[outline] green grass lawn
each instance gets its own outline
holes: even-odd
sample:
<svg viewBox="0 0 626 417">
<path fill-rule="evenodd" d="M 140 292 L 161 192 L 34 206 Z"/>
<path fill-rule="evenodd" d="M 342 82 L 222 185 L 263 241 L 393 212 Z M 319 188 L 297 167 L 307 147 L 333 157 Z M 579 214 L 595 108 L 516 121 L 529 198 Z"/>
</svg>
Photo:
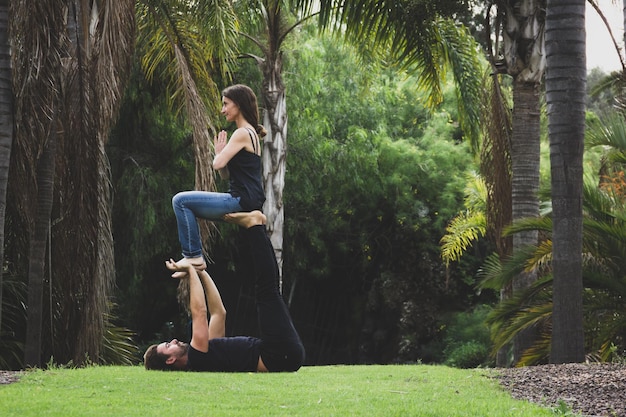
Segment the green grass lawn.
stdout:
<svg viewBox="0 0 626 417">
<path fill-rule="evenodd" d="M 305 367 L 296 373 L 278 374 L 236 374 L 145 371 L 142 367 L 98 366 L 81 369 L 59 369 L 29 371 L 16 383 L 0 386 L 0 416 L 162 416 L 173 413 L 183 416 L 429 416 L 437 417 L 456 416 L 553 416 L 556 411 L 527 402 L 515 400 L 498 386 L 497 381 L 486 376 L 487 370 L 463 370 L 441 366 L 415 365 L 390 366 L 331 366 Z"/>
</svg>

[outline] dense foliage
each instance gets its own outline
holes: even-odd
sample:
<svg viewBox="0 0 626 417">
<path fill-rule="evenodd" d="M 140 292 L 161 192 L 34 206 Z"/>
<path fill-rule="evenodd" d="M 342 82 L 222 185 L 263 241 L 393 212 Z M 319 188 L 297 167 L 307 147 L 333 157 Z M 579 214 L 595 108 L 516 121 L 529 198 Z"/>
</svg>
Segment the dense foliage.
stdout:
<svg viewBox="0 0 626 417">
<path fill-rule="evenodd" d="M 317 362 L 380 362 L 424 360 L 422 347 L 437 336 L 439 321 L 445 310 L 465 307 L 471 287 L 445 287 L 445 270 L 438 256 L 438 244 L 443 228 L 462 200 L 465 170 L 473 164 L 465 144 L 454 139 L 460 135 L 454 117 L 452 95 L 447 95 L 447 106 L 430 115 L 421 104 L 425 99 L 417 92 L 415 80 L 400 73 L 359 62 L 347 49 L 330 40 L 312 40 L 299 45 L 289 86 L 292 94 L 290 141 L 286 190 L 288 236 L 285 279 L 297 293 L 309 294 L 304 303 L 292 302 L 292 308 L 298 315 L 315 318 L 301 323 L 313 339 L 308 341 L 310 358 Z"/>
</svg>

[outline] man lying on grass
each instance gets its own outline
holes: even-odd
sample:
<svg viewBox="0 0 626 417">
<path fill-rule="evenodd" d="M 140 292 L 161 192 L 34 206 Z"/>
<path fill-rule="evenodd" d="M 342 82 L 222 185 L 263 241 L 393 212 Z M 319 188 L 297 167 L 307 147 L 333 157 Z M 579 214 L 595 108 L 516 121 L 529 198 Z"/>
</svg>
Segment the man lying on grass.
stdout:
<svg viewBox="0 0 626 417">
<path fill-rule="evenodd" d="M 265 226 L 266 218 L 260 211 L 227 214 L 223 220 L 245 228 L 244 233 L 250 244 L 252 261 L 255 277 L 255 294 L 260 332 L 260 338 L 242 336 L 232 337 L 225 337 L 225 324 L 226 312 L 219 292 L 213 281 L 206 271 L 196 271 L 193 265 L 182 260 L 177 263 L 170 259 L 165 266 L 172 271 L 183 271 L 182 279 L 189 279 L 190 306 L 192 321 L 192 338 L 189 344 L 174 339 L 170 341 L 150 346 L 144 354 L 145 369 L 227 372 L 274 372 L 297 371 L 304 362 L 305 351 L 299 336 L 293 325 L 290 315 L 278 289 L 278 268 L 272 245 L 267 235 Z"/>
</svg>

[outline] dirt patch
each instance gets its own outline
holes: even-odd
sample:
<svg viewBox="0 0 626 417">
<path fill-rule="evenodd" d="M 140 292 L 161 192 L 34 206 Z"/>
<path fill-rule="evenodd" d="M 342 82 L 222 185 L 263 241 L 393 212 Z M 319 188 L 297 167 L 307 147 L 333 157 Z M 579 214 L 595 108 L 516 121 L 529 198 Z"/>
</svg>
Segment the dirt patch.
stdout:
<svg viewBox="0 0 626 417">
<path fill-rule="evenodd" d="M 618 364 L 563 364 L 561 365 L 545 365 L 517 368 L 497 369 L 493 371 L 493 375 L 499 380 L 501 385 L 517 399 L 523 399 L 551 407 L 558 407 L 561 400 L 574 412 L 589 416 L 626 417 L 626 365 Z"/>
<path fill-rule="evenodd" d="M 6 371 L 0 370 L 0 385 L 9 384 L 18 381 L 22 374 L 22 372 L 20 371 Z"/>
</svg>

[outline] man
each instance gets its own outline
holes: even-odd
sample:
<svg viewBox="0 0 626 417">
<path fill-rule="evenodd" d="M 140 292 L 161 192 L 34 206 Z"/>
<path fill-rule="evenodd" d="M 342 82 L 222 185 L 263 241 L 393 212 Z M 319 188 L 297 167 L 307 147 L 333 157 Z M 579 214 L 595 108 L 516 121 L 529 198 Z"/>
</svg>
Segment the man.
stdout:
<svg viewBox="0 0 626 417">
<path fill-rule="evenodd" d="M 196 271 L 192 264 L 183 260 L 176 262 L 170 259 L 165 266 L 172 271 L 185 271 L 181 279 L 189 279 L 190 307 L 192 322 L 192 337 L 189 344 L 174 339 L 170 341 L 150 346 L 144 356 L 145 369 L 207 371 L 222 372 L 279 372 L 296 371 L 303 365 L 305 353 L 300 337 L 294 327 L 287 308 L 278 289 L 278 268 L 272 245 L 267 236 L 265 227 L 266 217 L 259 211 L 229 214 L 224 217 L 225 221 L 236 224 L 244 228 L 244 234 L 250 245 L 250 254 L 255 275 L 255 294 L 260 332 L 260 338 L 242 336 L 232 337 L 225 337 L 225 321 L 226 313 L 219 291 L 206 271 Z"/>
</svg>

